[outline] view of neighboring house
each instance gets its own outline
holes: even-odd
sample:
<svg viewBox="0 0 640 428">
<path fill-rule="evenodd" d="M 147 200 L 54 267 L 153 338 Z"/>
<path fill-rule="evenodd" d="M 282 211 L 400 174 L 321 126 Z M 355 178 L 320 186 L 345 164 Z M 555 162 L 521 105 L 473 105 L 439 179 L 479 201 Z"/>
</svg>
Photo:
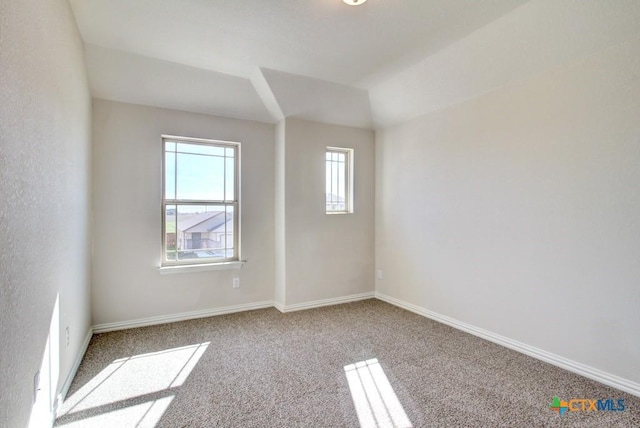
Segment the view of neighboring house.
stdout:
<svg viewBox="0 0 640 428">
<path fill-rule="evenodd" d="M 341 211 L 346 209 L 345 199 L 342 197 L 333 193 L 328 193 L 327 191 L 326 196 L 326 209 L 328 212 L 333 211 Z"/>
<path fill-rule="evenodd" d="M 168 213 L 167 218 L 167 244 L 168 248 L 174 248 L 179 251 L 183 250 L 202 249 L 224 249 L 233 247 L 233 214 L 229 212 L 219 211 L 199 213 L 179 213 L 177 216 L 177 227 L 175 213 Z"/>
</svg>

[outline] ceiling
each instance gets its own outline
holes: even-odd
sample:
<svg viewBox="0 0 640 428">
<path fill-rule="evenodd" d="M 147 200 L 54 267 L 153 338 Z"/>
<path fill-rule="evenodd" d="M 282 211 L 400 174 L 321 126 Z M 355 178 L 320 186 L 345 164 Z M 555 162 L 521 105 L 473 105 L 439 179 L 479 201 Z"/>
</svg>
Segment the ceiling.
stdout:
<svg viewBox="0 0 640 428">
<path fill-rule="evenodd" d="M 90 0 L 70 0 L 85 47 L 90 85 L 94 97 L 147 105 L 276 123 L 286 116 L 366 128 L 375 127 L 367 91 L 375 86 L 470 34 L 518 7 L 528 0 L 371 0 L 358 7 L 345 5 L 341 0 Z"/>
<path fill-rule="evenodd" d="M 608 47 L 640 37 L 640 2 L 636 0 L 617 0 L 611 3 L 600 0 L 559 1 L 555 0 L 370 0 L 356 8 L 337 0 L 70 0 L 83 40 L 92 95 L 97 98 L 273 123 L 291 117 L 376 130 L 442 109 L 502 87 L 575 62 Z"/>
<path fill-rule="evenodd" d="M 346 5 L 340 0 L 101 0 L 70 0 L 83 38 L 87 43 L 218 72 L 249 78 L 256 66 L 348 85 L 366 86 L 439 50 L 515 8 L 527 0 L 371 0 L 358 7 Z"/>
</svg>

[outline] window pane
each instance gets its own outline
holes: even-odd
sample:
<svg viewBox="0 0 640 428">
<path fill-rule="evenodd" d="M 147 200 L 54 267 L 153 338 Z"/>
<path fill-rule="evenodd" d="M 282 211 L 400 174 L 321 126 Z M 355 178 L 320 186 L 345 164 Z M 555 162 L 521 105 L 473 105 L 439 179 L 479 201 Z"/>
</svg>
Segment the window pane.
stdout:
<svg viewBox="0 0 640 428">
<path fill-rule="evenodd" d="M 177 206 L 173 205 L 167 205 L 165 212 L 165 244 L 166 252 L 165 259 L 171 261 L 176 260 L 176 226 L 177 210 Z"/>
<path fill-rule="evenodd" d="M 177 205 L 176 232 L 176 248 L 179 261 L 189 260 L 196 261 L 220 259 L 226 258 L 225 243 L 227 225 L 229 221 L 227 212 L 228 208 L 223 205 Z M 233 221 L 233 212 L 231 212 L 231 224 Z"/>
<path fill-rule="evenodd" d="M 350 186 L 350 179 L 347 162 L 349 161 L 350 151 L 332 150 L 326 153 L 325 167 L 326 179 L 326 208 L 327 212 L 338 211 L 349 211 L 348 200 L 348 186 Z"/>
<path fill-rule="evenodd" d="M 225 200 L 230 201 L 235 200 L 235 188 L 234 184 L 235 176 L 235 160 L 232 158 L 225 158 L 226 166 L 225 172 L 226 174 L 225 181 Z"/>
<path fill-rule="evenodd" d="M 187 154 L 177 153 L 177 190 L 176 188 L 177 199 L 194 200 L 204 199 L 209 200 L 224 200 L 224 157 L 219 157 Z"/>
<path fill-rule="evenodd" d="M 338 183 L 337 168 L 337 164 L 336 162 L 332 162 L 332 167 L 331 171 L 332 177 L 332 187 L 331 192 L 332 194 L 334 199 L 337 199 L 338 191 Z"/>
<path fill-rule="evenodd" d="M 331 162 L 327 161 L 326 164 L 326 188 L 325 193 L 326 191 L 326 198 L 327 208 L 328 210 L 332 200 L 331 187 L 332 180 L 331 173 Z M 330 156 L 329 152 L 327 155 Z"/>
<path fill-rule="evenodd" d="M 217 146 L 209 145 L 197 144 L 177 143 L 177 151 L 182 153 L 197 154 L 209 155 L 220 156 L 224 156 L 225 148 Z"/>
<path fill-rule="evenodd" d="M 164 203 L 168 203 L 165 212 L 163 237 L 164 249 L 163 261 L 187 264 L 202 262 L 217 262 L 237 259 L 238 256 L 234 238 L 236 232 L 234 203 L 238 203 L 236 196 L 238 189 L 236 164 L 239 147 L 231 144 L 164 140 Z M 176 202 L 184 200 L 182 204 Z"/>
<path fill-rule="evenodd" d="M 165 153 L 165 199 L 175 199 L 175 153 Z"/>
<path fill-rule="evenodd" d="M 225 244 L 225 248 L 230 249 L 234 249 L 234 206 L 226 206 L 226 233 L 225 237 L 226 239 Z"/>
<path fill-rule="evenodd" d="M 344 201 L 346 196 L 345 181 L 346 177 L 345 164 L 341 162 L 338 166 L 337 176 L 338 182 L 338 199 Z"/>
</svg>

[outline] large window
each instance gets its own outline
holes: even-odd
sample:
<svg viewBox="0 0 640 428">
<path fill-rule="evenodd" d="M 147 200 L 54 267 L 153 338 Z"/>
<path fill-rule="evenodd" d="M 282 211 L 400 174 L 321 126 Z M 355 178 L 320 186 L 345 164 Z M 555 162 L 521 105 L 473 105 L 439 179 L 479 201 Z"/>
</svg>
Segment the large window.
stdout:
<svg viewBox="0 0 640 428">
<path fill-rule="evenodd" d="M 163 136 L 163 191 L 162 212 L 163 238 L 162 265 L 214 263 L 239 260 L 239 143 L 233 143 L 208 140 Z"/>
<path fill-rule="evenodd" d="M 326 174 L 326 213 L 348 213 L 353 212 L 352 195 L 352 190 L 353 150 L 344 148 L 327 147 L 325 160 Z"/>
</svg>

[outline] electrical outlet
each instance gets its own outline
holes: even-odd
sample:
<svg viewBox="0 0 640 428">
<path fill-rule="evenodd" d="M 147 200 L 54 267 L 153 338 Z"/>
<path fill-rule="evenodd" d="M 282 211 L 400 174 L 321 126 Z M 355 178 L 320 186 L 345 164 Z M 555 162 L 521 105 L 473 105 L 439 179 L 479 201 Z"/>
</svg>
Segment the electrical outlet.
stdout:
<svg viewBox="0 0 640 428">
<path fill-rule="evenodd" d="M 233 280 L 233 288 L 239 288 L 240 286 L 240 279 L 236 277 L 234 277 Z"/>
<path fill-rule="evenodd" d="M 69 326 L 67 326 L 65 330 L 66 340 L 66 346 L 68 347 L 70 343 L 70 333 Z"/>
<path fill-rule="evenodd" d="M 378 280 L 382 280 L 383 278 L 383 272 L 380 268 L 379 270 L 378 268 L 376 276 Z"/>
</svg>

